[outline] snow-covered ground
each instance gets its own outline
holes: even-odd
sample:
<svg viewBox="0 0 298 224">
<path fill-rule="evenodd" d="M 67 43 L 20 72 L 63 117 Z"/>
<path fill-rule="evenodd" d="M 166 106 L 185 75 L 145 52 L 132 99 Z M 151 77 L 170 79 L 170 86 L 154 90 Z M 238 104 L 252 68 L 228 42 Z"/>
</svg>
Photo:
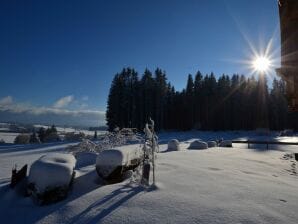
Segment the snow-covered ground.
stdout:
<svg viewBox="0 0 298 224">
<path fill-rule="evenodd" d="M 76 176 L 72 190 L 67 199 L 58 203 L 46 206 L 35 205 L 30 198 L 25 198 L 21 196 L 14 190 L 9 189 L 8 184 L 12 166 L 17 163 L 19 168 L 26 163 L 30 164 L 47 152 L 59 152 L 71 144 L 57 143 L 34 146 L 30 145 L 26 146 L 16 145 L 0 146 L 0 217 L 1 223 L 209 223 L 266 223 L 271 224 L 278 223 L 291 223 L 296 224 L 298 219 L 298 189 L 297 162 L 287 154 L 298 151 L 298 146 L 274 146 L 273 150 L 264 150 L 261 146 L 254 149 L 247 149 L 247 145 L 241 144 L 234 144 L 234 148 L 223 148 L 217 147 L 204 150 L 186 150 L 192 139 L 210 140 L 221 137 L 225 139 L 238 138 L 236 134 L 223 133 L 224 137 L 218 133 L 177 132 L 179 133 L 162 133 L 159 137 L 161 144 L 160 148 L 162 152 L 158 154 L 157 163 L 157 188 L 145 189 L 129 182 L 128 180 L 118 184 L 108 185 L 103 185 L 95 170 L 95 165 L 86 163 L 82 166 L 76 166 Z M 166 152 L 167 141 L 174 138 L 181 141 L 180 147 L 185 150 Z M 138 147 L 138 145 L 130 145 L 125 147 Z M 249 137 L 259 137 L 252 133 Z M 288 138 L 287 140 L 297 141 L 296 139 Z M 239 133 L 239 138 L 247 138 L 242 136 Z"/>
<path fill-rule="evenodd" d="M 6 143 L 13 143 L 14 141 L 16 136 L 20 134 L 20 133 L 11 132 L 8 127 L 3 127 L 5 128 L 0 128 L 0 140 L 2 139 Z M 92 131 L 81 129 L 70 128 L 56 127 L 57 130 L 59 135 L 62 136 L 67 133 L 83 133 L 87 136 L 94 136 L 94 131 Z M 40 125 L 34 125 L 34 126 L 37 130 L 42 127 L 46 129 L 52 126 Z M 97 134 L 98 136 L 106 133 L 106 131 L 97 131 Z M 4 124 L 3 122 L 2 124 Z"/>
<path fill-rule="evenodd" d="M 0 132 L 0 141 L 1 139 L 4 140 L 5 143 L 13 143 L 16 137 L 17 136 L 21 133 L 7 132 Z"/>
</svg>

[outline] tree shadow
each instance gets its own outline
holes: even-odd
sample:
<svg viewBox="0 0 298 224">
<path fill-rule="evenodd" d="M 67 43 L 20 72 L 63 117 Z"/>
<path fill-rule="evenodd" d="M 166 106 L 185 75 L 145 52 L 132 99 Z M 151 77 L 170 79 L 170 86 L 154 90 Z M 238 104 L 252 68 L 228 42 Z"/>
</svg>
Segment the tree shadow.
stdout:
<svg viewBox="0 0 298 224">
<path fill-rule="evenodd" d="M 79 152 L 75 154 L 76 160 L 76 169 L 78 169 L 82 168 L 86 166 L 93 165 L 95 166 L 96 160 L 96 159 L 98 155 L 97 153 L 89 152 Z"/>
<path fill-rule="evenodd" d="M 30 213 L 26 220 L 29 223 L 33 223 L 38 222 L 44 218 L 54 213 L 58 213 L 57 215 L 63 214 L 67 208 L 68 204 L 85 195 L 103 186 L 104 181 L 98 176 L 95 170 L 79 177 L 74 180 L 73 186 L 66 199 L 57 203 L 43 206 L 34 206 L 32 201 L 26 208 L 22 207 L 22 212 L 26 213 L 26 214 Z M 80 213 L 72 217 L 66 217 L 62 218 L 64 223 L 77 223 L 79 222 L 88 223 L 92 222 L 97 223 L 107 216 L 133 197 L 144 190 L 144 188 L 140 186 L 132 186 L 128 183 L 127 185 L 121 186 L 109 194 L 103 197 L 89 206 Z M 97 215 L 90 218 L 88 215 L 89 212 L 95 210 Z M 3 188 L 3 193 L 10 191 L 7 187 Z M 15 206 L 12 204 L 9 209 L 13 208 Z"/>
<path fill-rule="evenodd" d="M 249 149 L 250 149 L 257 152 L 263 152 L 276 151 L 285 152 L 287 151 L 281 148 L 285 147 L 286 146 L 279 145 L 269 144 L 267 148 L 267 144 L 263 143 L 265 144 L 250 144 Z"/>
<path fill-rule="evenodd" d="M 47 205 L 42 206 L 38 205 L 34 205 L 33 199 L 28 201 L 27 200 L 28 206 L 24 207 L 21 212 L 27 213 L 31 213 L 27 218 L 27 223 L 35 223 L 54 212 L 64 211 L 63 210 L 67 204 L 88 193 L 102 186 L 103 186 L 103 181 L 97 174 L 95 170 L 94 170 L 84 175 L 80 176 L 75 179 L 71 188 L 68 196 L 65 200 L 55 203 Z M 9 189 L 9 186 L 6 186 L 1 189 L 0 190 L 1 193 L 9 193 L 11 194 L 13 190 Z M 14 201 L 10 208 L 6 208 L 9 210 L 14 206 Z"/>
<path fill-rule="evenodd" d="M 98 201 L 92 204 L 82 212 L 74 217 L 70 221 L 70 223 L 74 223 L 82 221 L 84 223 L 97 223 L 99 222 L 110 214 L 126 202 L 144 190 L 144 188 L 140 186 L 135 186 L 135 187 L 128 185 L 124 185 Z M 87 218 L 86 216 L 91 210 L 95 210 L 99 213 L 97 215 L 91 218 Z"/>
</svg>

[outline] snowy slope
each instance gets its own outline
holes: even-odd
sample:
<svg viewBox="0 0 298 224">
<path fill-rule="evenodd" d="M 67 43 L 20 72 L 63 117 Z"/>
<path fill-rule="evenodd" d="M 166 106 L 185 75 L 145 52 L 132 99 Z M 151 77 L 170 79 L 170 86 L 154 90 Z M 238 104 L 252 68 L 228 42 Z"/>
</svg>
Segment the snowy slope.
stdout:
<svg viewBox="0 0 298 224">
<path fill-rule="evenodd" d="M 166 152 L 167 143 L 160 146 L 162 153 L 158 153 L 157 166 L 157 189 L 146 189 L 130 184 L 128 180 L 122 183 L 104 186 L 96 173 L 94 165 L 76 168 L 77 173 L 72 192 L 66 200 L 52 205 L 40 207 L 34 204 L 30 198 L 24 198 L 8 188 L 7 184 L 10 173 L 10 165 L 17 161 L 20 165 L 26 162 L 32 162 L 46 152 L 63 150 L 67 145 L 50 146 L 43 148 L 21 150 L 16 151 L 0 148 L 0 217 L 1 223 L 70 223 L 224 223 L 291 223 L 296 224 L 298 219 L 298 176 L 293 174 L 298 164 L 288 157 L 283 157 L 289 150 L 298 152 L 297 146 L 278 148 L 268 151 L 260 149 L 250 150 L 241 145 L 237 145 L 237 148 L 221 148 L 217 147 L 204 150 L 187 150 L 192 134 L 188 140 L 186 132 L 183 137 L 184 141 L 179 145 L 186 150 Z M 164 134 L 170 138 L 183 138 L 170 134 Z M 138 147 L 136 144 L 124 147 Z"/>
</svg>

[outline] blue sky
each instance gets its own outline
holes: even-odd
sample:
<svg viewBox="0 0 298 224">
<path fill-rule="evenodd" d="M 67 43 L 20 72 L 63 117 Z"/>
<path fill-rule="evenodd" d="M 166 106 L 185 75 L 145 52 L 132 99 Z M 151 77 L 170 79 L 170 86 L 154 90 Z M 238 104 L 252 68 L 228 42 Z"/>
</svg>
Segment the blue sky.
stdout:
<svg viewBox="0 0 298 224">
<path fill-rule="evenodd" d="M 0 72 L 1 76 L 0 89 L 0 120 L 11 119 L 28 120 L 30 116 L 37 116 L 35 111 L 46 111 L 42 122 L 46 122 L 48 114 L 56 113 L 48 122 L 55 122 L 59 115 L 67 112 L 65 119 L 83 112 L 85 120 L 81 116 L 78 122 L 93 125 L 103 124 L 108 92 L 113 76 L 125 66 L 133 67 L 141 74 L 145 68 L 154 69 L 159 66 L 167 72 L 168 80 L 179 90 L 185 87 L 187 74 L 194 74 L 198 70 L 205 74 L 213 71 L 216 75 L 237 73 L 250 74 L 250 69 L 238 60 L 248 59 L 252 54 L 249 42 L 258 50 L 263 49 L 272 38 L 275 58 L 279 56 L 279 26 L 277 0 L 164 0 L 142 1 L 138 0 L 58 1 L 20 1 L 12 0 L 0 2 Z M 27 117 L 21 117 L 27 112 Z"/>
</svg>

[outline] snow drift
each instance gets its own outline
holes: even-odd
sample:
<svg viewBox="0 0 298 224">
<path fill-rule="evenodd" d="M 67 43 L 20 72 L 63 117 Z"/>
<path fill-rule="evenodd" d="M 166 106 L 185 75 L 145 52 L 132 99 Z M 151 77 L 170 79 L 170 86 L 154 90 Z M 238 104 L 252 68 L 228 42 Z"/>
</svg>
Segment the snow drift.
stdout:
<svg viewBox="0 0 298 224">
<path fill-rule="evenodd" d="M 206 149 L 208 148 L 208 144 L 205 142 L 198 140 L 193 140 L 195 141 L 191 142 L 188 148 L 191 149 Z"/>
<path fill-rule="evenodd" d="M 219 143 L 219 147 L 232 147 L 232 141 L 230 140 L 223 140 L 223 141 Z"/>
<path fill-rule="evenodd" d="M 138 148 L 125 148 L 113 149 L 105 150 L 98 155 L 96 159 L 96 169 L 99 176 L 108 181 L 113 182 L 117 182 L 122 180 L 122 177 L 125 171 L 130 170 L 135 168 L 140 164 L 143 153 L 141 149 L 137 147 Z"/>
<path fill-rule="evenodd" d="M 71 182 L 74 177 L 74 171 L 76 160 L 73 155 L 69 154 L 59 153 L 51 153 L 41 157 L 32 164 L 29 172 L 28 183 L 28 193 L 33 196 L 42 201 L 55 201 L 63 198 L 66 196 Z"/>
<path fill-rule="evenodd" d="M 95 169 L 95 165 L 77 168 L 72 193 L 68 195 L 68 199 L 60 203 L 45 207 L 37 207 L 27 198 L 17 194 L 15 190 L 9 190 L 9 178 L 11 174 L 11 165 L 16 163 L 20 165 L 25 163 L 29 165 L 41 156 L 50 151 L 62 150 L 73 143 L 58 144 L 53 146 L 35 145 L 22 145 L 22 151 L 15 150 L 19 146 L 1 145 L 0 168 L 0 217 L 1 223 L 38 223 L 42 224 L 57 223 L 100 223 L 104 224 L 125 223 L 137 224 L 142 223 L 198 223 L 205 224 L 216 223 L 229 224 L 233 223 L 266 224 L 297 224 L 298 216 L 298 197 L 297 178 L 298 164 L 291 153 L 298 153 L 298 146 L 273 145 L 271 150 L 255 150 L 247 149 L 247 144 L 241 144 L 233 143 L 233 147 L 228 150 L 185 150 L 189 145 L 189 140 L 198 136 L 206 140 L 215 139 L 222 136 L 226 139 L 236 139 L 239 135 L 231 132 L 222 135 L 216 132 L 193 132 L 164 133 L 160 141 L 168 143 L 171 139 L 179 138 L 182 152 L 160 153 L 156 161 L 157 175 L 157 189 L 145 189 L 128 181 L 111 185 L 102 186 Z M 288 141 L 297 142 L 297 137 L 280 137 L 278 141 Z M 162 144 L 160 148 L 162 152 L 167 149 L 167 144 Z M 244 137 L 254 135 L 247 132 L 242 132 Z M 120 148 L 136 147 L 136 145 L 127 145 Z"/>
<path fill-rule="evenodd" d="M 217 142 L 215 141 L 208 141 L 207 144 L 208 144 L 208 148 L 215 147 L 217 147 Z"/>
<path fill-rule="evenodd" d="M 169 141 L 168 144 L 168 149 L 166 150 L 171 151 L 179 151 L 181 150 L 179 141 L 177 139 L 173 139 Z"/>
</svg>

